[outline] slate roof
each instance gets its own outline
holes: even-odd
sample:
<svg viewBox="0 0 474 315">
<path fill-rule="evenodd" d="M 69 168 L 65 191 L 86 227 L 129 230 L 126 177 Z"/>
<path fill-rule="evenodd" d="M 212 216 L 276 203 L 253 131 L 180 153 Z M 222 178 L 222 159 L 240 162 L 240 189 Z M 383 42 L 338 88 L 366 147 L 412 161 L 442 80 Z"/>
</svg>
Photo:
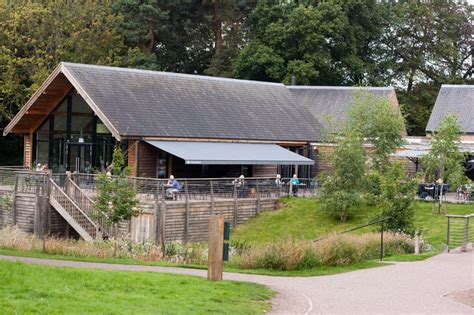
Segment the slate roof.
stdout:
<svg viewBox="0 0 474 315">
<path fill-rule="evenodd" d="M 324 128 L 336 127 L 347 118 L 347 113 L 354 100 L 354 96 L 357 91 L 367 91 L 378 97 L 382 97 L 395 96 L 395 91 L 393 87 L 343 87 L 321 86 L 288 86 L 290 91 L 298 108 L 304 108 L 310 111 L 314 119 L 324 126 Z M 331 123 L 327 122 L 329 118 Z"/>
<path fill-rule="evenodd" d="M 436 130 L 440 122 L 449 113 L 457 114 L 461 127 L 461 132 L 466 133 L 474 133 L 474 85 L 442 85 L 426 128 L 426 132 L 432 132 Z"/>
<path fill-rule="evenodd" d="M 92 100 L 121 136 L 144 136 L 235 139 L 285 141 L 312 141 L 319 138 L 322 128 L 305 109 L 295 108 L 291 94 L 285 85 L 281 84 L 161 72 L 69 63 L 62 63 L 63 71 L 68 78 L 73 78 L 73 84 L 81 86 L 78 93 L 86 95 Z"/>
</svg>

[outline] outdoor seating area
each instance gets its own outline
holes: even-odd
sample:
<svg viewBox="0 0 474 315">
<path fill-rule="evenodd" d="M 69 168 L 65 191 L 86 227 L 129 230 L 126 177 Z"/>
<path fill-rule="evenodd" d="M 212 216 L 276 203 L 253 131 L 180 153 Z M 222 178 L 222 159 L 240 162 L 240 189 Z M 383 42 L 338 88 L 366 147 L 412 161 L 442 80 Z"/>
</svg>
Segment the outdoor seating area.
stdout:
<svg viewBox="0 0 474 315">
<path fill-rule="evenodd" d="M 190 200 L 188 201 L 201 201 L 233 199 L 264 199 L 277 198 L 289 196 L 300 197 L 308 197 L 315 196 L 317 192 L 317 184 L 315 180 L 311 178 L 307 178 L 299 179 L 299 184 L 291 184 L 289 178 L 281 178 L 279 182 L 276 182 L 275 178 L 265 177 L 251 178 L 247 178 L 242 182 L 238 181 L 234 178 L 181 179 L 177 178 L 180 187 L 171 193 L 170 189 L 174 189 L 167 179 L 146 178 L 138 177 L 130 177 L 129 179 L 136 190 L 140 201 L 145 201 L 163 200 L 167 202 Z M 95 193 L 98 175 L 94 174 L 71 174 L 72 178 L 82 190 L 92 195 Z M 64 176 L 63 174 L 54 174 L 53 177 L 60 187 Z"/>
</svg>

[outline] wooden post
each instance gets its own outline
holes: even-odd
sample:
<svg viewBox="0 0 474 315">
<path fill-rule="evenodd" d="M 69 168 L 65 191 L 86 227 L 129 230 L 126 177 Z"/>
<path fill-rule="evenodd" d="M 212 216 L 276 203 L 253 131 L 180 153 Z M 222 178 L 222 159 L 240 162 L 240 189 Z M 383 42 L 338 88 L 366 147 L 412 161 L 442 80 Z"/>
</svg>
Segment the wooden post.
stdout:
<svg viewBox="0 0 474 315">
<path fill-rule="evenodd" d="M 189 239 L 189 210 L 190 206 L 189 201 L 189 197 L 188 182 L 186 181 L 184 182 L 185 190 L 185 199 L 186 203 L 185 212 L 185 217 L 184 236 L 184 243 L 187 243 Z"/>
<path fill-rule="evenodd" d="M 257 197 L 256 204 L 256 212 L 257 214 L 260 213 L 260 195 L 259 182 L 257 177 L 256 182 L 256 193 Z"/>
<path fill-rule="evenodd" d="M 214 195 L 214 191 L 213 182 L 211 178 L 210 183 L 210 196 L 211 206 L 210 204 L 211 208 L 211 215 L 215 214 L 214 213 L 215 204 Z"/>
<path fill-rule="evenodd" d="M 234 229 L 237 225 L 238 206 L 237 195 L 237 188 L 235 184 L 234 185 L 234 202 L 233 223 L 233 225 Z"/>
<path fill-rule="evenodd" d="M 208 280 L 215 281 L 221 281 L 223 277 L 223 254 L 224 232 L 224 215 L 209 215 L 209 221 L 208 256 Z"/>
<path fill-rule="evenodd" d="M 12 218 L 11 223 L 12 221 L 12 225 L 16 225 L 16 200 L 17 192 L 18 188 L 19 174 L 15 174 L 14 186 L 12 200 L 12 207 L 11 212 Z"/>
<path fill-rule="evenodd" d="M 160 211 L 160 237 L 162 244 L 162 248 L 164 251 L 164 246 L 166 239 L 165 228 L 166 230 L 166 210 L 167 212 L 166 202 L 163 200 L 161 204 Z"/>
</svg>

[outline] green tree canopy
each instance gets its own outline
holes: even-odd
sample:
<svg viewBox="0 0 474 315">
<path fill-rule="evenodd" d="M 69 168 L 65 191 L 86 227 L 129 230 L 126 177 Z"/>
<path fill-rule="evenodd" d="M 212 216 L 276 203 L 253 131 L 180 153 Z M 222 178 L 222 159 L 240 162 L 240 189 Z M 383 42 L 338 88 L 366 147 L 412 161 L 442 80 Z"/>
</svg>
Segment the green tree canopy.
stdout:
<svg viewBox="0 0 474 315">
<path fill-rule="evenodd" d="M 461 127 L 458 118 L 453 114 L 447 114 L 440 123 L 437 129 L 432 136 L 430 152 L 422 158 L 422 164 L 425 168 L 427 179 L 432 180 L 440 178 L 448 182 L 453 187 L 457 187 L 466 182 L 466 177 L 464 174 L 464 169 L 463 164 L 465 160 L 464 154 L 460 150 L 459 146 L 460 142 L 460 129 Z"/>
</svg>

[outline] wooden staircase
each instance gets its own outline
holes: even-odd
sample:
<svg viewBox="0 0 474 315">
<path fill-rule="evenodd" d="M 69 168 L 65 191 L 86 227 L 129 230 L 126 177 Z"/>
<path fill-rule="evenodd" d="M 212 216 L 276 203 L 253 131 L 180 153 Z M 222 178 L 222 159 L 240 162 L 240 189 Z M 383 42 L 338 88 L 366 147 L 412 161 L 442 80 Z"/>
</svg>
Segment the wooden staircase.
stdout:
<svg viewBox="0 0 474 315">
<path fill-rule="evenodd" d="M 70 196 L 50 178 L 49 180 L 50 188 L 50 196 L 49 200 L 51 205 L 69 224 L 84 240 L 89 241 L 102 237 L 101 228 L 78 204 L 74 199 Z M 72 182 L 68 177 L 66 180 Z"/>
</svg>

